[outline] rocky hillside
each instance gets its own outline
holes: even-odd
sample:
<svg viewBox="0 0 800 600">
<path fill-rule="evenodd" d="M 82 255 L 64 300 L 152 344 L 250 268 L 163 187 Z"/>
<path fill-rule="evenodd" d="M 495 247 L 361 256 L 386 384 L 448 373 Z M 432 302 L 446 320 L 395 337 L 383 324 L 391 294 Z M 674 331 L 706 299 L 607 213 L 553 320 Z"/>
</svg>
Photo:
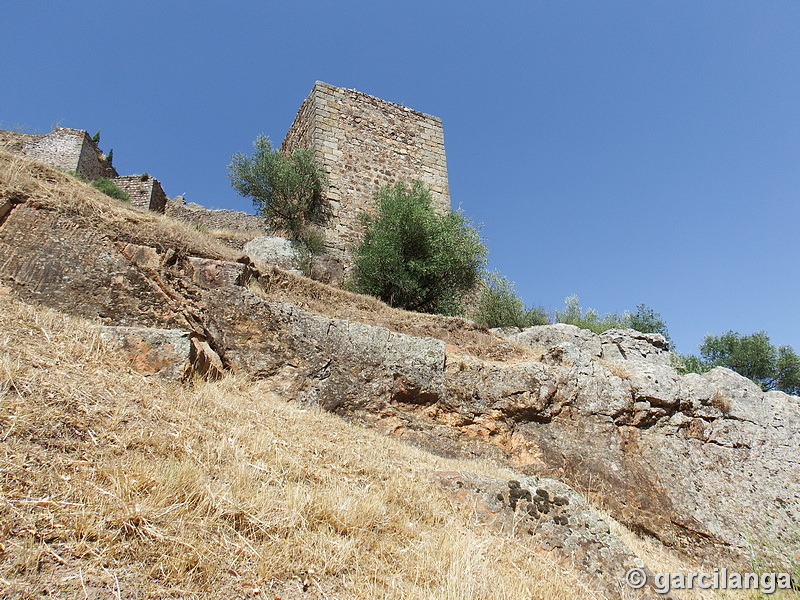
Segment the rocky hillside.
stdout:
<svg viewBox="0 0 800 600">
<path fill-rule="evenodd" d="M 170 393 L 153 401 L 144 392 L 170 378 L 190 383 L 200 376 L 259 388 L 302 407 L 318 407 L 443 458 L 487 460 L 514 471 L 476 473 L 462 463 L 453 468 L 420 467 L 412 470 L 451 500 L 436 518 L 466 511 L 474 520 L 530 549 L 522 555 L 558 561 L 576 575 L 586 597 L 622 598 L 634 593 L 623 585 L 625 572 L 645 560 L 598 507 L 634 531 L 681 552 L 685 561 L 735 568 L 792 570 L 798 558 L 800 399 L 777 392 L 764 393 L 747 380 L 725 369 L 681 377 L 671 367 L 663 338 L 616 330 L 599 336 L 562 324 L 515 332 L 491 332 L 463 320 L 408 313 L 253 261 L 174 221 L 123 206 L 55 171 L 0 153 L 0 289 L 11 298 L 91 320 L 107 347 L 138 371 L 144 398 L 121 409 L 98 409 L 98 418 L 170 406 Z M 89 421 L 38 431 L 14 426 L 23 414 L 43 412 L 48 397 L 32 394 L 41 404 L 29 404 L 12 378 L 5 388 L 3 443 L 27 444 L 43 457 L 29 463 L 30 474 L 43 469 L 51 439 L 80 439 L 99 448 L 114 444 L 114 425 L 107 424 L 100 440 Z M 15 545 L 40 544 L 42 560 L 65 567 L 82 558 L 71 544 L 67 558 L 44 537 L 25 538 L 37 522 L 26 502 L 94 504 L 98 496 L 36 495 L 12 482 L 37 479 L 22 472 L 4 481 L 4 494 L 14 499 L 4 516 Z M 258 581 L 281 581 L 253 539 L 289 540 L 288 526 L 276 529 L 250 508 L 233 503 L 232 527 Z M 162 501 L 152 508 L 146 483 L 142 490 L 119 501 L 130 509 L 114 538 L 166 543 L 178 534 L 156 527 L 172 509 Z M 304 593 L 358 598 L 346 572 L 315 563 L 316 580 L 307 573 Z M 379 586 L 359 597 L 521 597 L 480 588 L 458 594 L 442 591 L 394 592 L 384 564 Z M 232 443 L 199 408 L 191 414 L 217 433 L 202 449 L 221 463 L 206 472 L 212 478 L 232 467 L 221 455 Z M 175 586 L 181 575 L 159 573 L 158 558 L 135 555 L 138 591 L 162 575 Z M 334 510 L 326 525 L 341 534 L 343 547 L 353 544 L 351 530 L 375 524 L 347 525 L 346 515 Z M 262 407 L 249 390 L 236 410 L 251 412 L 255 429 L 266 427 Z M 131 475 L 123 469 L 89 483 L 120 499 L 112 487 Z M 27 362 L 26 373 L 57 372 L 58 358 Z M 405 557 L 419 538 L 408 529 L 408 539 L 389 553 Z M 227 567 L 198 550 L 205 574 Z M 13 339 L 41 339 L 35 325 L 28 323 Z M 6 333 L 5 353 L 23 363 L 17 343 Z M 281 572 L 285 582 L 302 572 L 299 561 Z M 80 537 L 73 520 L 61 526 L 70 541 Z M 369 462 L 372 449 L 355 449 L 351 460 Z M 177 504 L 199 506 L 202 501 L 178 495 Z M 191 449 L 199 429 L 191 430 L 182 444 Z M 137 446 L 130 440 L 115 445 L 122 454 Z M 346 486 L 342 506 L 360 493 Z M 138 431 L 153 436 L 161 427 L 155 423 Z M 246 456 L 249 466 L 259 472 L 260 458 Z M 136 497 L 153 511 L 139 515 Z M 43 479 L 55 481 L 60 473 L 51 469 Z M 301 469 L 297 481 L 317 476 Z M 16 573 L 31 573 L 30 565 L 22 564 Z M 410 574 L 398 566 L 398 582 Z M 101 518 L 88 510 L 87 522 Z M 374 500 L 391 507 L 388 497 Z M 232 589 L 218 597 L 236 597 Z M 70 454 L 70 443 L 58 450 Z"/>
</svg>

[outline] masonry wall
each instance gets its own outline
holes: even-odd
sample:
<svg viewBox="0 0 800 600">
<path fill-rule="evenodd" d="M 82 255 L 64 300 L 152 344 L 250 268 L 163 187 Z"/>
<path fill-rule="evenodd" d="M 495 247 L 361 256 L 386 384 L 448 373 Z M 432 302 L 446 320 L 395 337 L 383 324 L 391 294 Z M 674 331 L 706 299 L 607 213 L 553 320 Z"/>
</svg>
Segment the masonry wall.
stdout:
<svg viewBox="0 0 800 600">
<path fill-rule="evenodd" d="M 439 118 L 353 90 L 340 88 L 321 82 L 316 82 L 309 96 L 302 104 L 281 146 L 283 152 L 305 147 L 313 150 L 317 159 L 329 173 L 330 183 L 328 196 L 332 204 L 333 219 L 325 237 L 332 254 L 346 266 L 350 263 L 349 253 L 363 238 L 363 229 L 359 214 L 374 210 L 374 194 L 379 187 L 402 180 L 409 182 L 419 178 L 430 187 L 435 208 L 442 212 L 450 209 L 450 201 L 442 123 Z"/>
<path fill-rule="evenodd" d="M 199 225 L 212 230 L 229 230 L 241 232 L 259 232 L 263 234 L 264 228 L 263 219 L 259 216 L 238 211 L 223 209 L 209 209 L 201 205 L 192 202 L 186 203 L 182 197 L 178 196 L 168 201 L 165 212 L 169 216 L 194 225 Z"/>
<path fill-rule="evenodd" d="M 168 199 L 159 181 L 145 173 L 144 175 L 135 175 L 123 176 L 115 178 L 114 182 L 129 195 L 131 204 L 140 208 L 163 214 L 167 203 Z"/>
<path fill-rule="evenodd" d="M 106 161 L 102 160 L 100 152 L 85 130 L 81 130 L 68 128 L 54 127 L 52 132 L 48 134 L 30 136 L 21 144 L 21 153 L 32 159 L 54 167 L 62 168 L 71 171 L 76 171 L 88 179 L 93 180 L 102 177 L 114 177 L 118 174 Z"/>
</svg>

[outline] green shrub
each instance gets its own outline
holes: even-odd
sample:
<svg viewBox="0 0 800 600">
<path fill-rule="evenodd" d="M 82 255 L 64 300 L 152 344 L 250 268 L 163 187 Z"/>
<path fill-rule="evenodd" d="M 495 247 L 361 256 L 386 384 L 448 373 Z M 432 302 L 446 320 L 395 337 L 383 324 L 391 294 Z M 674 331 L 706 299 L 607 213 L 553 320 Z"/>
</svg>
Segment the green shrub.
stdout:
<svg viewBox="0 0 800 600">
<path fill-rule="evenodd" d="M 310 275 L 314 257 L 325 252 L 324 236 L 320 230 L 330 219 L 330 206 L 325 194 L 328 184 L 327 174 L 314 159 L 312 151 L 299 149 L 288 155 L 273 148 L 267 136 L 259 135 L 254 143 L 254 153 L 251 157 L 240 153 L 233 156 L 228 168 L 228 173 L 232 185 L 242 196 L 251 197 L 260 214 L 264 219 L 266 228 L 274 233 L 287 235 L 299 252 L 299 267 L 305 274 Z"/>
<path fill-rule="evenodd" d="M 526 308 L 523 302 L 514 289 L 514 284 L 498 273 L 492 272 L 487 274 L 483 286 L 479 292 L 475 320 L 491 328 L 502 327 L 513 327 L 524 328 L 536 325 L 543 325 L 548 323 L 547 312 L 541 308 Z"/>
<path fill-rule="evenodd" d="M 405 182 L 382 187 L 376 193 L 376 215 L 364 215 L 366 230 L 362 243 L 354 250 L 354 270 L 348 286 L 355 291 L 375 296 L 393 306 L 423 312 L 453 315 L 463 313 L 462 296 L 479 282 L 486 261 L 487 249 L 476 230 L 460 212 L 450 212 L 438 216 L 432 206 L 430 192 L 422 182 L 416 180 L 409 190 Z"/>
<path fill-rule="evenodd" d="M 701 359 L 710 367 L 719 366 L 729 368 L 759 384 L 763 390 L 778 390 L 793 394 L 800 394 L 800 359 L 791 346 L 774 346 L 766 332 L 762 331 L 747 335 L 742 335 L 736 332 L 729 331 L 719 336 L 708 335 L 700 346 Z"/>
<path fill-rule="evenodd" d="M 108 196 L 122 201 L 129 202 L 130 199 L 127 193 L 118 186 L 112 179 L 104 178 L 100 178 L 91 182 L 91 185 Z"/>
<path fill-rule="evenodd" d="M 702 358 L 695 355 L 687 354 L 673 353 L 671 362 L 673 367 L 677 370 L 679 374 L 684 375 L 690 373 L 702 374 L 707 372 L 714 366 L 704 361 Z"/>
<path fill-rule="evenodd" d="M 643 333 L 654 333 L 661 334 L 669 343 L 670 339 L 667 327 L 660 314 L 654 312 L 654 310 L 644 304 L 639 304 L 637 308 L 636 312 L 632 314 L 628 314 L 625 320 L 627 327 Z"/>
<path fill-rule="evenodd" d="M 657 333 L 663 335 L 669 344 L 671 342 L 667 327 L 660 315 L 644 304 L 639 305 L 633 314 L 627 311 L 620 313 L 608 313 L 602 318 L 597 312 L 590 308 L 584 312 L 580 306 L 579 299 L 575 294 L 565 299 L 565 311 L 556 311 L 555 316 L 557 322 L 570 324 L 599 333 L 612 329 L 633 329 L 643 333 Z"/>
<path fill-rule="evenodd" d="M 615 313 L 607 313 L 603 318 L 594 310 L 590 308 L 584 312 L 580 305 L 579 299 L 576 294 L 565 298 L 565 307 L 564 311 L 555 311 L 555 318 L 556 322 L 570 324 L 599 333 L 615 328 L 627 328 L 628 316 L 625 312 L 621 315 Z"/>
<path fill-rule="evenodd" d="M 84 176 L 80 173 L 76 171 L 66 171 L 67 174 L 84 183 L 89 184 L 90 184 L 90 181 Z"/>
<path fill-rule="evenodd" d="M 287 234 L 293 241 L 301 241 L 306 230 L 312 226 L 324 226 L 330 215 L 329 204 L 325 196 L 328 183 L 324 169 L 313 159 L 313 152 L 309 150 L 295 150 L 290 156 L 272 148 L 270 140 L 261 134 L 254 142 L 254 153 L 251 157 L 240 153 L 233 156 L 228 168 L 229 178 L 234 189 L 243 196 L 250 197 L 263 218 L 268 229 L 273 232 Z"/>
<path fill-rule="evenodd" d="M 292 241 L 292 245 L 297 252 L 298 256 L 296 267 L 306 276 L 311 277 L 315 257 L 324 254 L 326 250 L 325 239 L 323 231 L 319 228 L 314 226 L 308 226 L 300 233 L 300 239 Z"/>
</svg>

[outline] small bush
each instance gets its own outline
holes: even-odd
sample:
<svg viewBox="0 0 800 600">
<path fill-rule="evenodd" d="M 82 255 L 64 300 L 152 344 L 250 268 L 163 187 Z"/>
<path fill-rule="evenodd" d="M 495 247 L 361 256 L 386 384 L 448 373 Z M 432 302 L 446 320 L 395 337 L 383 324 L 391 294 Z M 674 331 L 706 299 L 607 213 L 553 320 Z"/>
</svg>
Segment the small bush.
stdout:
<svg viewBox="0 0 800 600">
<path fill-rule="evenodd" d="M 307 226 L 300 234 L 299 239 L 291 241 L 292 245 L 298 254 L 297 267 L 304 275 L 311 277 L 315 257 L 322 255 L 327 250 L 323 231 L 319 228 L 314 226 Z"/>
<path fill-rule="evenodd" d="M 670 337 L 665 323 L 660 315 L 644 304 L 639 305 L 635 313 L 626 312 L 620 313 L 608 313 L 602 317 L 594 310 L 590 308 L 584 312 L 576 295 L 572 295 L 565 299 L 565 311 L 556 311 L 555 316 L 557 322 L 575 325 L 582 328 L 587 329 L 599 334 L 610 329 L 632 329 L 644 333 L 659 333 L 671 344 Z"/>
<path fill-rule="evenodd" d="M 491 328 L 504 327 L 511 327 L 524 328 L 548 323 L 546 311 L 541 308 L 526 308 L 523 302 L 514 289 L 514 284 L 497 272 L 492 272 L 487 275 L 482 288 L 479 293 L 478 304 L 475 317 L 476 321 Z"/>
<path fill-rule="evenodd" d="M 106 178 L 100 178 L 91 182 L 91 185 L 108 196 L 128 203 L 130 200 L 128 194 L 117 185 L 113 180 Z"/>
<path fill-rule="evenodd" d="M 449 212 L 441 216 L 435 212 L 429 190 L 421 181 L 415 181 L 409 189 L 404 181 L 392 186 L 383 186 L 376 193 L 377 214 L 364 216 L 366 230 L 362 243 L 354 250 L 354 270 L 349 287 L 354 291 L 374 296 L 393 306 L 415 311 L 450 315 L 463 314 L 462 297 L 478 284 L 485 265 L 487 250 L 477 231 L 460 212 Z"/>
<path fill-rule="evenodd" d="M 688 354 L 672 353 L 672 365 L 680 375 L 684 375 L 690 373 L 702 374 L 707 372 L 714 366 L 695 355 Z"/>
<path fill-rule="evenodd" d="M 269 230 L 276 233 L 286 233 L 290 239 L 301 243 L 305 230 L 313 226 L 324 226 L 330 218 L 330 204 L 325 194 L 328 186 L 327 173 L 315 159 L 312 151 L 298 149 L 288 155 L 273 148 L 269 139 L 261 134 L 254 143 L 254 154 L 250 156 L 240 153 L 233 156 L 228 168 L 228 173 L 232 186 L 242 196 L 251 197 Z"/>
<path fill-rule="evenodd" d="M 610 329 L 628 327 L 629 316 L 627 312 L 620 315 L 616 313 L 607 313 L 603 318 L 594 310 L 589 308 L 584 312 L 580 305 L 578 296 L 574 295 L 565 298 L 565 307 L 564 311 L 555 311 L 556 322 L 574 325 L 594 332 L 598 334 Z"/>
<path fill-rule="evenodd" d="M 76 171 L 66 171 L 67 174 L 84 183 L 89 184 L 90 182 L 87 178 L 80 173 Z"/>
</svg>

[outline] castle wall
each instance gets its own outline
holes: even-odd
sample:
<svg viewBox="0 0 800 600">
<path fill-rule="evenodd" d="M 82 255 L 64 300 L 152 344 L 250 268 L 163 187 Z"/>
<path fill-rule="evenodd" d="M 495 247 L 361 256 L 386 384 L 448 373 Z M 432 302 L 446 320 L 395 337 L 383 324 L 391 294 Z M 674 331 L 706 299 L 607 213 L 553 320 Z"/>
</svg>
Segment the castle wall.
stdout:
<svg viewBox="0 0 800 600">
<path fill-rule="evenodd" d="M 31 136 L 22 143 L 21 153 L 30 158 L 48 165 L 70 171 L 76 171 L 88 179 L 93 180 L 102 177 L 116 177 L 116 171 L 106 161 L 101 159 L 100 152 L 85 130 L 66 128 L 54 127 L 52 132 L 48 134 Z"/>
<path fill-rule="evenodd" d="M 159 181 L 148 175 L 133 175 L 117 177 L 113 181 L 129 195 L 131 204 L 140 208 L 163 214 L 167 203 L 168 199 Z"/>
<path fill-rule="evenodd" d="M 222 209 L 209 209 L 193 202 L 187 203 L 179 196 L 168 201 L 165 210 L 167 216 L 198 226 L 213 230 L 229 230 L 243 232 L 264 232 L 264 222 L 260 216 L 232 210 Z"/>
<path fill-rule="evenodd" d="M 443 212 L 450 209 L 450 201 L 442 123 L 439 118 L 353 90 L 341 88 L 317 81 L 310 94 L 302 104 L 280 150 L 290 152 L 297 148 L 310 148 L 328 173 L 330 181 L 328 197 L 331 202 L 333 217 L 325 236 L 332 254 L 347 266 L 350 262 L 349 251 L 362 240 L 364 229 L 360 217 L 363 212 L 374 210 L 374 194 L 379 187 L 402 180 L 410 182 L 419 178 L 429 186 L 436 211 Z"/>
</svg>

